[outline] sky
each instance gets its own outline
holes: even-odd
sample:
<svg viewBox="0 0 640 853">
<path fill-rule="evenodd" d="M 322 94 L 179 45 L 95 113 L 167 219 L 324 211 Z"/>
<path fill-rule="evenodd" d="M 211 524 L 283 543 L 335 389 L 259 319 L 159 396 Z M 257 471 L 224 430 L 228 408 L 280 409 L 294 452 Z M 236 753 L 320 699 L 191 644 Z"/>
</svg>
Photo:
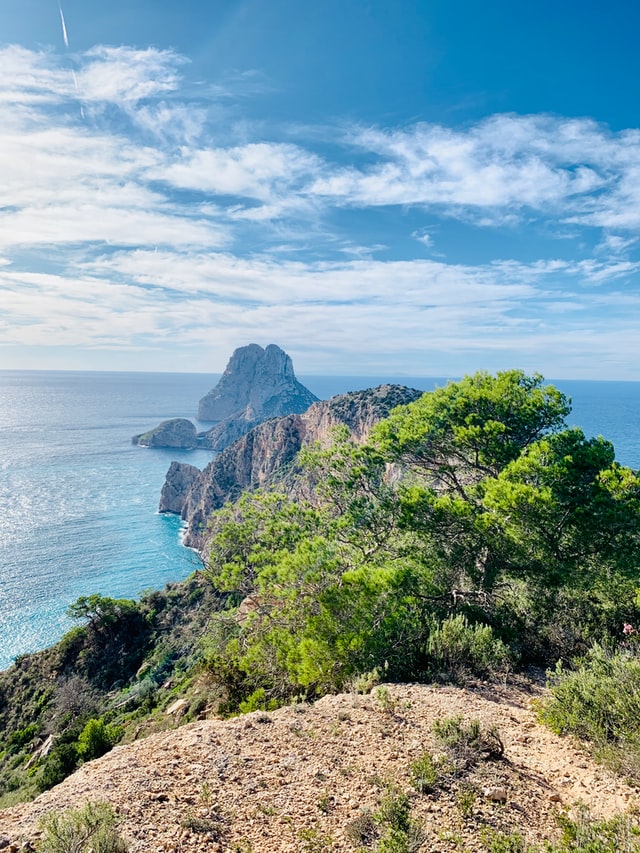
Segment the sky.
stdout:
<svg viewBox="0 0 640 853">
<path fill-rule="evenodd" d="M 442 376 L 517 368 L 555 378 L 640 380 L 640 50 L 640 5 L 618 0 L 515 3 L 511 0 L 180 0 L 0 0 L 0 369 L 50 369 L 220 372 L 237 346 L 276 343 L 288 352 L 301 375 Z"/>
</svg>

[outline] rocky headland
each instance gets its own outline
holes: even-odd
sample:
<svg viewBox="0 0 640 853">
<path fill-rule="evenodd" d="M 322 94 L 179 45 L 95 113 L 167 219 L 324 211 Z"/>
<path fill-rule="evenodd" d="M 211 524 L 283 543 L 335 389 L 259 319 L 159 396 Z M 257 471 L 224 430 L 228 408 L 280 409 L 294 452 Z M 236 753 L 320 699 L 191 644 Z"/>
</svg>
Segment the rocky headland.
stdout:
<svg viewBox="0 0 640 853">
<path fill-rule="evenodd" d="M 375 423 L 387 416 L 392 409 L 417 399 L 423 392 L 398 385 L 384 385 L 376 388 L 339 395 L 328 400 L 315 402 L 305 412 L 271 419 L 258 425 L 218 454 L 202 472 L 188 464 L 177 462 L 171 463 L 161 495 L 159 511 L 179 514 L 188 524 L 184 542 L 191 547 L 201 549 L 204 543 L 207 521 L 211 513 L 228 501 L 237 499 L 243 490 L 261 487 L 278 480 L 282 483 L 286 472 L 295 467 L 296 456 L 303 446 L 316 442 L 328 443 L 334 427 L 345 424 L 357 441 L 364 441 Z"/>
</svg>

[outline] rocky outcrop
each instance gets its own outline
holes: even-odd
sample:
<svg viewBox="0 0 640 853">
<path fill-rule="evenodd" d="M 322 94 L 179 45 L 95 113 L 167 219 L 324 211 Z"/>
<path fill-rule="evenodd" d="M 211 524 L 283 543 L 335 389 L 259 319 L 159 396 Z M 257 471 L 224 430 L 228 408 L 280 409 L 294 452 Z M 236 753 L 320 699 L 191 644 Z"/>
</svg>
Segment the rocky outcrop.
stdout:
<svg viewBox="0 0 640 853">
<path fill-rule="evenodd" d="M 271 344 L 264 349 L 255 343 L 235 349 L 218 384 L 199 401 L 198 420 L 216 424 L 208 430 L 198 433 L 191 421 L 181 418 L 165 421 L 154 429 L 132 438 L 134 444 L 155 447 L 201 448 L 220 451 L 248 433 L 252 428 L 268 419 L 303 412 L 318 399 L 296 379 L 291 358 L 278 346 Z"/>
<path fill-rule="evenodd" d="M 255 426 L 262 422 L 261 420 L 250 420 L 244 417 L 237 417 L 224 420 L 205 432 L 199 433 L 198 438 L 199 446 L 203 448 L 218 452 L 229 446 L 235 441 L 245 435 Z"/>
<path fill-rule="evenodd" d="M 187 470 L 193 468 L 180 463 L 173 463 L 168 473 L 160 504 L 160 512 L 179 512 L 188 525 L 184 543 L 192 547 L 202 548 L 205 540 L 207 520 L 210 514 L 228 501 L 236 499 L 244 489 L 264 486 L 282 476 L 287 467 L 293 467 L 297 454 L 303 445 L 317 441 L 327 443 L 335 426 L 345 424 L 358 442 L 366 439 L 372 426 L 397 406 L 417 399 L 422 392 L 400 386 L 385 385 L 377 388 L 336 396 L 330 400 L 314 403 L 306 412 L 270 420 L 260 424 L 217 455 L 212 461 L 185 489 L 184 485 L 193 474 Z"/>
<path fill-rule="evenodd" d="M 189 449 L 198 446 L 197 432 L 193 422 L 183 418 L 178 418 L 165 421 L 150 431 L 132 437 L 132 442 L 142 446 L 155 447 L 184 448 Z"/>
<path fill-rule="evenodd" d="M 291 358 L 278 346 L 271 344 L 264 349 L 255 343 L 235 350 L 218 384 L 199 401 L 198 420 L 219 422 L 229 419 L 239 419 L 249 422 L 254 422 L 305 411 L 317 398 L 296 379 Z"/>
<path fill-rule="evenodd" d="M 189 464 L 172 461 L 161 492 L 160 506 L 162 511 L 181 515 L 190 488 L 196 483 L 202 473 L 200 469 Z"/>
<path fill-rule="evenodd" d="M 377 842 L 363 846 L 367 826 L 374 839 L 379 833 L 371 815 L 381 814 L 381 801 L 391 802 L 387 790 L 407 792 L 412 824 L 422 829 L 421 851 L 487 850 L 478 840 L 483 826 L 498 850 L 546 850 L 559 835 L 558 813 L 580 800 L 597 820 L 628 812 L 637 827 L 638 790 L 607 772 L 574 743 L 544 728 L 532 708 L 532 700 L 543 695 L 540 687 L 521 681 L 517 684 L 480 684 L 475 690 L 440 685 L 388 684 L 367 695 L 348 694 L 326 696 L 314 703 L 299 702 L 269 713 L 258 711 L 225 720 L 207 718 L 118 746 L 102 757 L 85 763 L 70 777 L 31 801 L 0 811 L 0 838 L 11 853 L 40 847 L 43 816 L 95 801 L 107 801 L 119 817 L 118 829 L 132 853 L 243 851 L 258 853 L 291 853 L 302 850 L 329 850 L 336 853 L 381 849 Z M 441 773 L 434 794 L 418 794 L 411 770 L 425 755 L 442 754 L 442 743 L 434 735 L 434 721 L 456 719 L 477 721 L 484 731 L 497 730 L 505 748 L 505 760 L 470 762 L 456 775 Z M 461 791 L 472 792 L 470 813 L 462 811 Z M 395 841 L 385 849 L 414 849 L 386 836 Z M 577 810 L 582 826 L 588 828 L 584 813 Z"/>
</svg>

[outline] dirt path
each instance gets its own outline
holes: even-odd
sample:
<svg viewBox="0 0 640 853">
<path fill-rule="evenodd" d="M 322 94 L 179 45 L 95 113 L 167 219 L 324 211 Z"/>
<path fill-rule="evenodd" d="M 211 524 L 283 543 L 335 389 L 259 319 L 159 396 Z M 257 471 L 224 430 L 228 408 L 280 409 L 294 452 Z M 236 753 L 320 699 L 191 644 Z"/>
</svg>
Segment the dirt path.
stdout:
<svg viewBox="0 0 640 853">
<path fill-rule="evenodd" d="M 38 819 L 46 812 L 95 800 L 109 800 L 121 818 L 121 831 L 134 851 L 227 851 L 266 853 L 273 851 L 354 851 L 353 822 L 367 810 L 375 811 L 391 782 L 410 796 L 412 817 L 423 825 L 427 839 L 421 851 L 479 851 L 481 827 L 520 832 L 530 842 L 554 835 L 554 814 L 560 807 L 582 801 L 599 817 L 624 811 L 638 801 L 638 792 L 612 777 L 564 739 L 558 738 L 537 723 L 531 708 L 537 687 L 481 687 L 475 690 L 417 685 L 387 685 L 378 696 L 331 695 L 312 705 L 293 706 L 267 714 L 257 712 L 228 721 L 206 720 L 117 748 L 102 758 L 87 764 L 64 782 L 31 802 L 0 812 L 0 837 L 17 846 L 37 837 Z M 432 731 L 433 720 L 457 716 L 497 726 L 505 747 L 503 761 L 485 761 L 442 791 L 420 795 L 411 785 L 409 766 L 426 750 L 438 752 Z"/>
</svg>

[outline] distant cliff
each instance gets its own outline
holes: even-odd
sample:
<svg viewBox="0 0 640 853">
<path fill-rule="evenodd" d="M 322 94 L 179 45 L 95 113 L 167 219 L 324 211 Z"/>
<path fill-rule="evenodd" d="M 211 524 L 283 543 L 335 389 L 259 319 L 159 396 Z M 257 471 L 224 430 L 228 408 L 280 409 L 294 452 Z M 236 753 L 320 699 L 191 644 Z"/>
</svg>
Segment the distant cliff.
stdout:
<svg viewBox="0 0 640 853">
<path fill-rule="evenodd" d="M 209 430 L 198 433 L 191 421 L 179 418 L 164 422 L 152 430 L 132 438 L 133 443 L 155 447 L 198 447 L 219 451 L 249 432 L 252 428 L 270 418 L 303 412 L 318 399 L 296 379 L 291 358 L 278 346 L 271 344 L 264 349 L 256 344 L 249 344 L 234 351 L 218 384 L 199 401 L 198 416 L 199 421 L 216 423 Z"/>
<path fill-rule="evenodd" d="M 178 513 L 189 524 L 184 543 L 192 547 L 201 548 L 204 542 L 207 520 L 210 514 L 229 500 L 236 499 L 244 489 L 267 485 L 294 463 L 297 453 L 305 445 L 316 441 L 327 442 L 334 426 L 345 424 L 358 442 L 365 440 L 374 424 L 386 416 L 396 406 L 408 403 L 420 397 L 422 392 L 398 385 L 384 385 L 376 388 L 340 395 L 329 400 L 314 403 L 306 412 L 269 420 L 255 427 L 216 456 L 201 473 L 196 474 L 194 467 L 173 461 L 161 493 L 160 511 Z"/>
<path fill-rule="evenodd" d="M 278 346 L 271 344 L 264 349 L 255 343 L 235 350 L 218 384 L 199 401 L 198 420 L 219 422 L 231 418 L 243 418 L 249 421 L 265 419 L 305 411 L 317 398 L 296 379 L 291 358 Z"/>
</svg>

